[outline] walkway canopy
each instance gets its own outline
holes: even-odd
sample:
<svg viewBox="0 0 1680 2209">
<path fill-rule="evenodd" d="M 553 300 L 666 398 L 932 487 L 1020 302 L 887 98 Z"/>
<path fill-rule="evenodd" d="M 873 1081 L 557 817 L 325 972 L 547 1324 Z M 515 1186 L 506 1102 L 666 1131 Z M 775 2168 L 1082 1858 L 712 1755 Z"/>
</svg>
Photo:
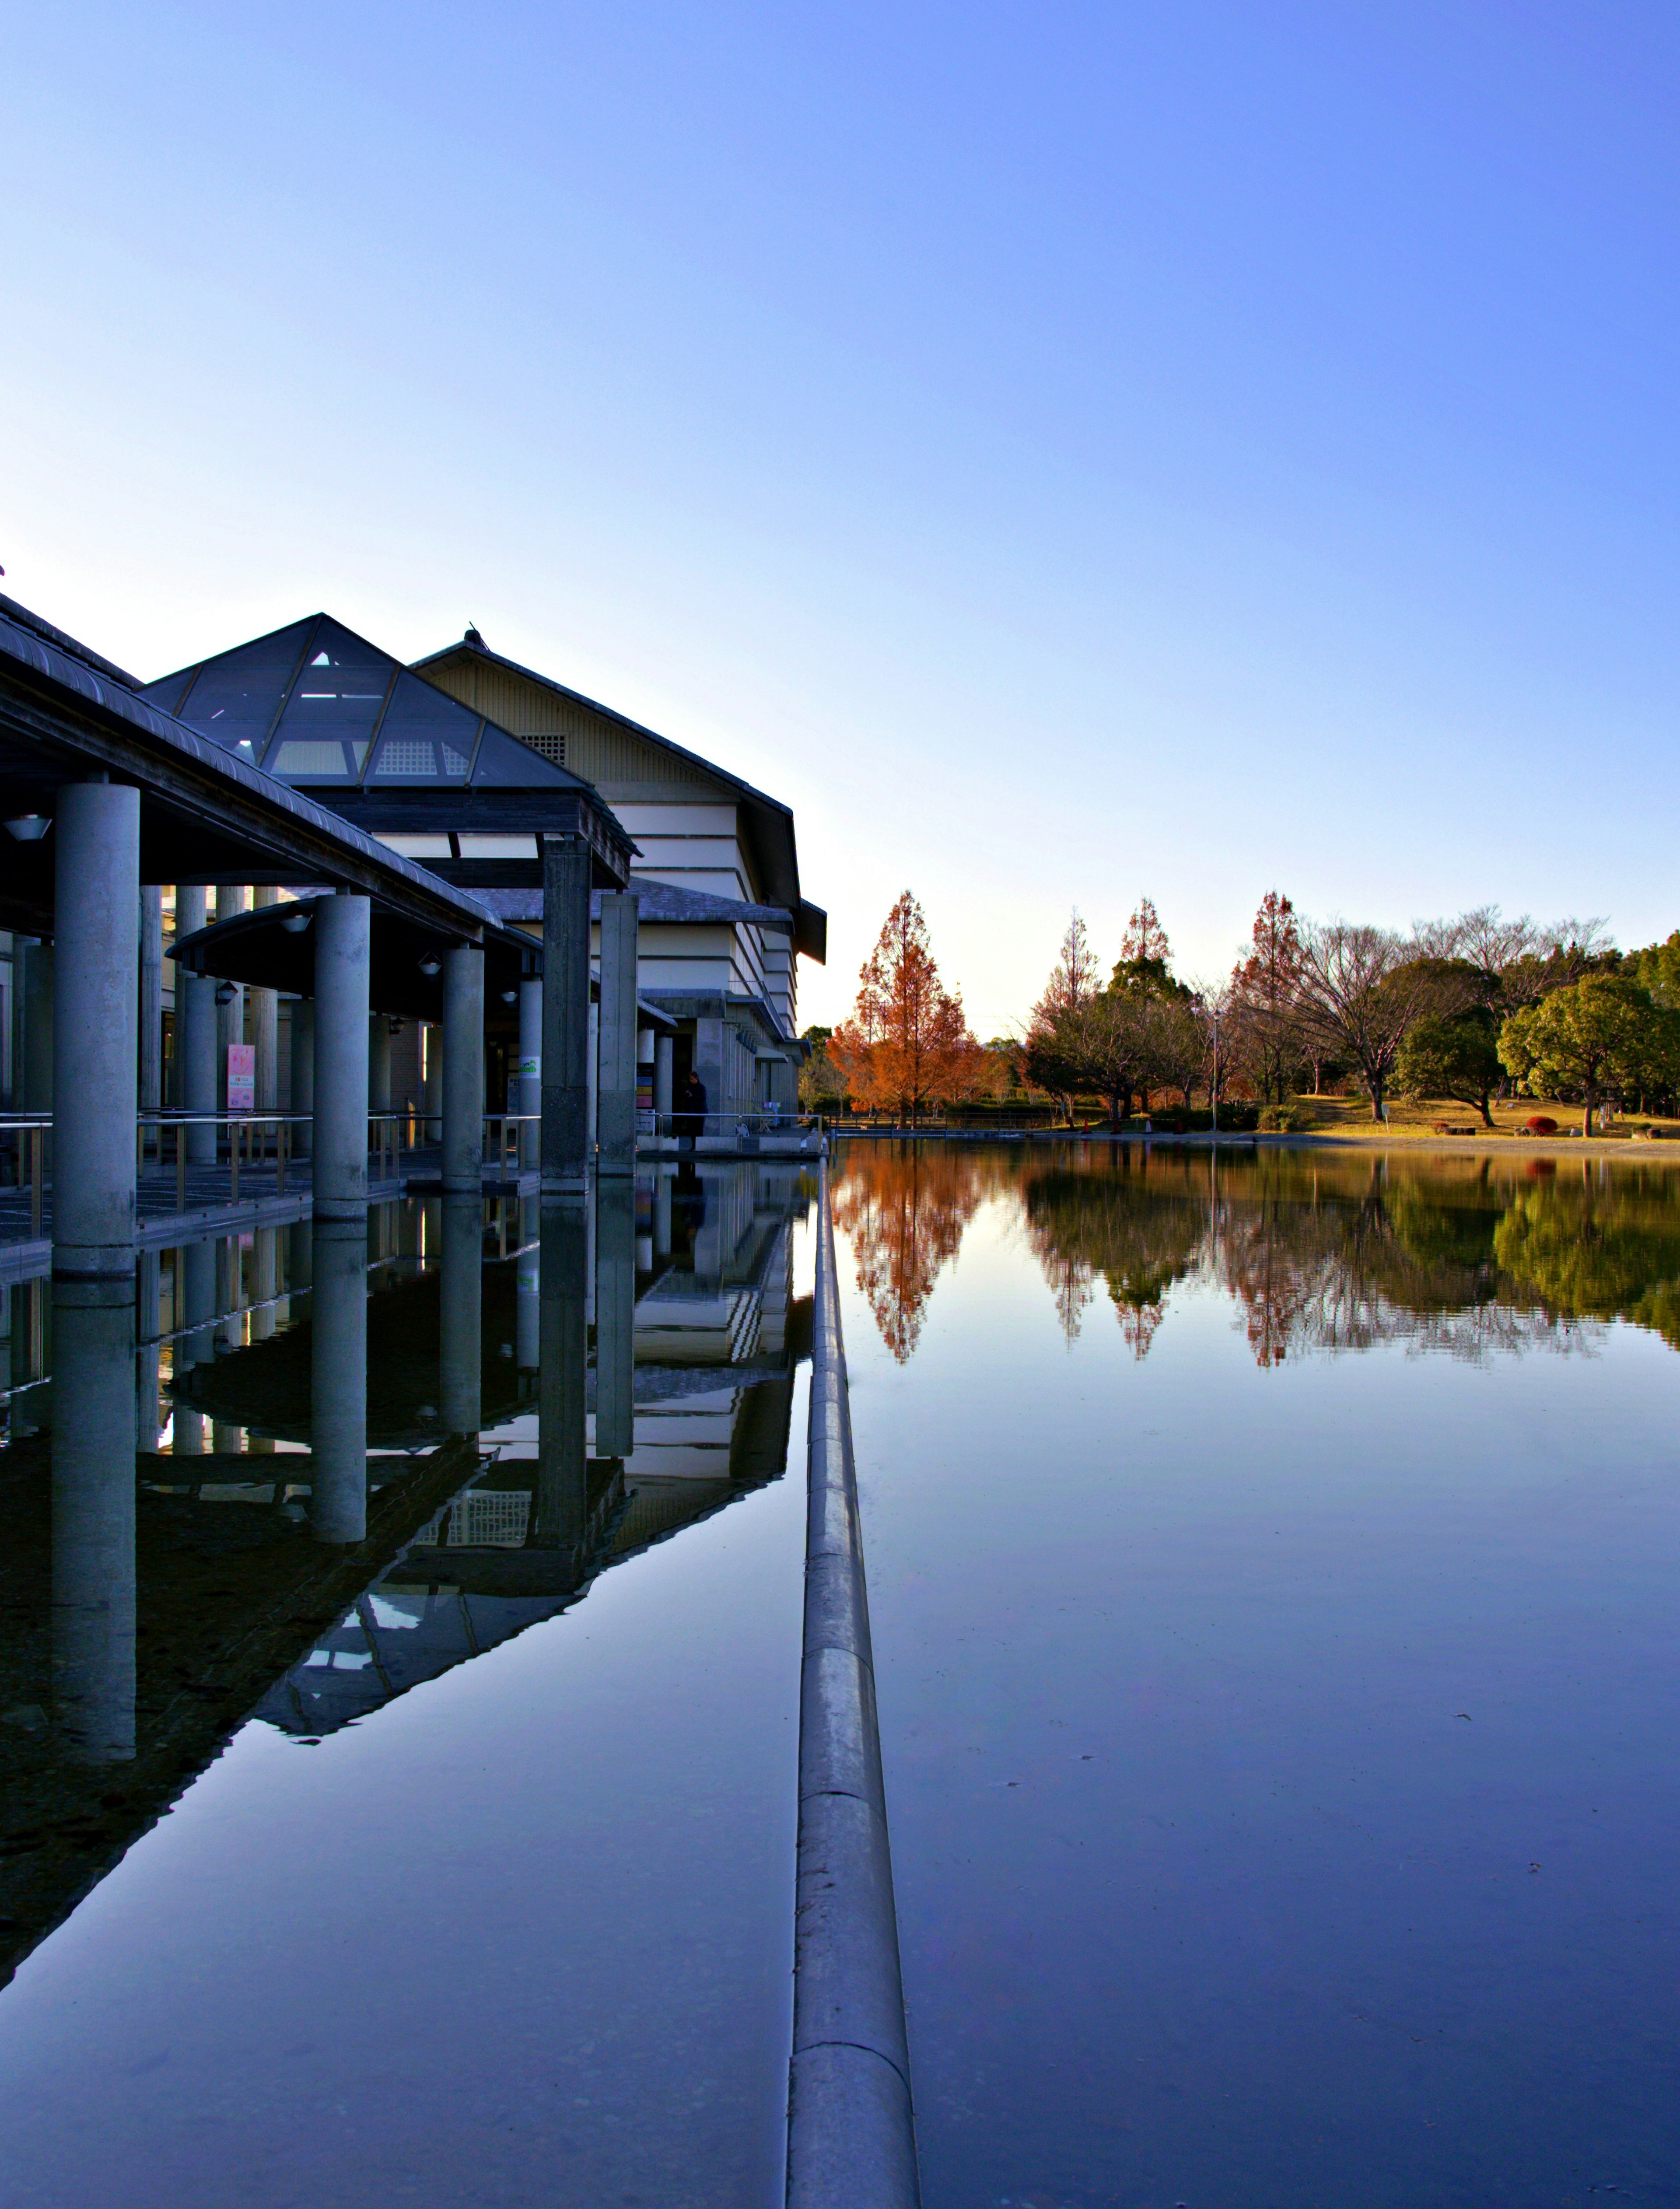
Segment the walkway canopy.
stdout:
<svg viewBox="0 0 1680 2209">
<path fill-rule="evenodd" d="M 393 656 L 322 612 L 146 685 L 142 695 L 233 755 L 260 767 L 461 888 L 491 881 L 541 882 L 540 834 L 575 834 L 590 848 L 595 888 L 623 888 L 635 846 L 594 787 L 406 668 Z"/>
<path fill-rule="evenodd" d="M 304 897 L 237 914 L 176 941 L 172 953 L 178 966 L 193 972 L 307 997 L 314 996 L 315 941 L 310 899 Z M 432 936 L 400 917 L 376 912 L 371 931 L 369 985 L 371 1011 L 434 1023 L 443 1020 L 443 973 Z M 480 940 L 485 954 L 485 1000 L 490 1027 L 517 1029 L 517 1018 L 510 1002 L 521 979 L 541 973 L 541 945 L 531 936 L 486 918 Z"/>
<path fill-rule="evenodd" d="M 0 817 L 8 830 L 0 873 L 0 927 L 40 937 L 54 935 L 54 841 L 50 830 L 57 792 L 67 785 L 107 779 L 140 790 L 141 880 L 150 883 L 316 885 L 369 895 L 378 915 L 397 921 L 428 946 L 479 942 L 495 923 L 477 901 L 224 746 L 208 739 L 143 696 L 134 679 L 15 602 L 0 595 Z"/>
<path fill-rule="evenodd" d="M 306 997 L 314 994 L 314 941 L 310 900 L 306 896 L 239 913 L 174 942 L 171 954 L 186 971 Z M 443 1020 L 443 974 L 427 934 L 394 916 L 376 915 L 370 945 L 370 1002 L 374 1012 L 433 1022 Z M 515 997 L 520 982 L 543 973 L 543 947 L 540 938 L 486 916 L 481 942 L 485 954 L 486 1026 L 491 1033 L 518 1032 Z M 638 996 L 638 1019 L 644 1025 L 668 1031 L 675 1025 L 669 1012 Z"/>
</svg>

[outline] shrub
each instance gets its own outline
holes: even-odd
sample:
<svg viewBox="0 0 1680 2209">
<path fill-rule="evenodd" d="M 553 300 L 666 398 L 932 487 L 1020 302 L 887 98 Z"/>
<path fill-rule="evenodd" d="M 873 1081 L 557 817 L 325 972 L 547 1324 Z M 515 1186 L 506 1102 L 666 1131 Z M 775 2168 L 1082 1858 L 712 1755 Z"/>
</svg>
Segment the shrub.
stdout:
<svg viewBox="0 0 1680 2209">
<path fill-rule="evenodd" d="M 1525 1123 L 1527 1132 L 1537 1136 L 1554 1136 L 1558 1131 L 1558 1123 L 1551 1117 L 1545 1115 L 1536 1115 L 1529 1117 Z"/>
</svg>

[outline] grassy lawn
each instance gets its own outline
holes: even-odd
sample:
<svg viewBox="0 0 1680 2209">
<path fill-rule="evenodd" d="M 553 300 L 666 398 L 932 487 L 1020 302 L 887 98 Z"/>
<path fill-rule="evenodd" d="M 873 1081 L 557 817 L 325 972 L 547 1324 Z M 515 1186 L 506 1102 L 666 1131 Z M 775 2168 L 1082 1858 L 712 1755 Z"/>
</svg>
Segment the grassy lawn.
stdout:
<svg viewBox="0 0 1680 2209">
<path fill-rule="evenodd" d="M 1296 1132 L 1333 1141 L 1389 1143 L 1440 1140 L 1448 1135 L 1487 1141 L 1512 1140 L 1532 1145 L 1538 1141 L 1580 1141 L 1581 1105 L 1530 1099 L 1492 1104 L 1494 1130 L 1484 1129 L 1477 1108 L 1459 1104 L 1390 1099 L 1388 1127 L 1373 1123 L 1367 1098 L 1305 1095 L 1293 1099 L 1298 1117 Z M 1667 1138 L 1680 1139 L 1680 1122 L 1629 1113 L 1617 1117 L 1610 1133 L 1593 1140 L 1620 1146 L 1632 1140 L 1635 1131 L 1649 1129 Z M 1558 1137 L 1537 1139 L 1528 1134 L 1525 1124 L 1531 1117 L 1545 1115 L 1558 1123 Z"/>
</svg>

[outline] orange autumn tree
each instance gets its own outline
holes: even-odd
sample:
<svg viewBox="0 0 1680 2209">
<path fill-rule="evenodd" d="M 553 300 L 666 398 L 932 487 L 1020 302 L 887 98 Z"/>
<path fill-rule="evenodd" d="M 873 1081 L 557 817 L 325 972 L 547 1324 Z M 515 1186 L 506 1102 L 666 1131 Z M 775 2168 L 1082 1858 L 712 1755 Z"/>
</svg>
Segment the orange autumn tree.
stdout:
<svg viewBox="0 0 1680 2209">
<path fill-rule="evenodd" d="M 852 1016 L 835 1031 L 828 1045 L 830 1058 L 841 1068 L 854 1101 L 867 1110 L 891 1109 L 913 1122 L 926 1104 L 951 1101 L 972 1093 L 985 1073 L 985 1054 L 967 1027 L 960 993 L 945 990 L 931 953 L 924 917 L 914 896 L 907 889 L 894 905 L 872 953 L 860 970 L 860 988 Z"/>
</svg>

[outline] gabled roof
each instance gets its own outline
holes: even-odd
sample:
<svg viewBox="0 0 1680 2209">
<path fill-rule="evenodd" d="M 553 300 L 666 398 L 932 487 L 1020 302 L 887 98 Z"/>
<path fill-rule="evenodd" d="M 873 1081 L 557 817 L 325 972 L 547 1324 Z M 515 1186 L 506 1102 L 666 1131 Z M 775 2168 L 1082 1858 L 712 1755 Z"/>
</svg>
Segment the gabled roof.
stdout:
<svg viewBox="0 0 1680 2209">
<path fill-rule="evenodd" d="M 612 708 L 553 679 L 490 650 L 473 631 L 467 639 L 412 663 L 415 670 L 472 705 L 477 673 L 491 668 L 518 678 L 558 701 L 623 732 L 691 771 L 693 779 L 708 782 L 738 802 L 766 900 L 794 914 L 796 948 L 820 961 L 826 956 L 826 913 L 801 898 L 792 810 L 721 767 Z M 610 804 L 612 777 L 599 777 Z"/>
<path fill-rule="evenodd" d="M 142 686 L 139 694 L 239 757 L 289 784 L 359 789 L 370 795 L 400 787 L 434 789 L 588 789 L 589 785 L 408 670 L 397 659 L 322 612 Z"/>
</svg>

